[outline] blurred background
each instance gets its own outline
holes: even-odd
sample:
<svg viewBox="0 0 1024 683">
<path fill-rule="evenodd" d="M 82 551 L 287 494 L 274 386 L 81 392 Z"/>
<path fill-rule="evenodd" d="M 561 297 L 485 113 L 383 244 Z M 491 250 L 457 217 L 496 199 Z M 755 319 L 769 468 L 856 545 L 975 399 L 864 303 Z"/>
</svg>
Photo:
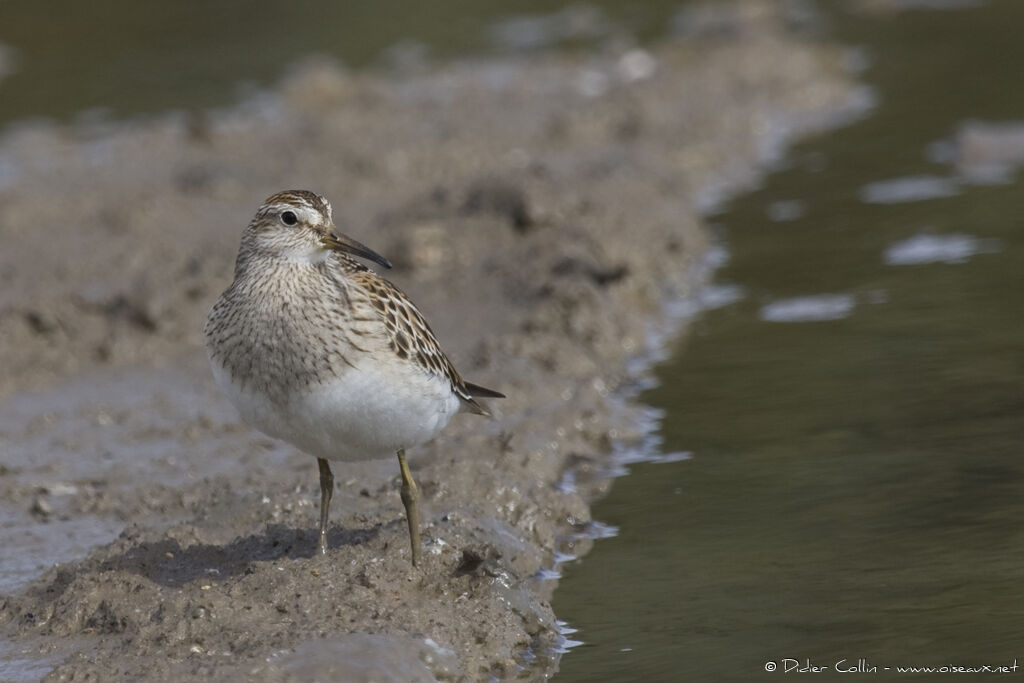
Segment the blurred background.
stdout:
<svg viewBox="0 0 1024 683">
<path fill-rule="evenodd" d="M 677 307 L 691 317 L 689 334 L 654 368 L 640 399 L 651 406 L 655 432 L 645 451 L 624 450 L 612 476 L 625 473 L 593 512 L 607 526 L 589 555 L 563 564 L 553 607 L 571 635 L 557 680 L 749 680 L 791 660 L 835 669 L 836 661 L 880 667 L 1012 665 L 1024 630 L 1019 604 L 1024 596 L 1024 354 L 1024 200 L 1018 167 L 1024 162 L 1024 92 L 1019 88 L 1024 5 L 1016 0 L 786 2 L 802 32 L 848 45 L 848 61 L 872 90 L 874 104 L 859 121 L 790 149 L 758 190 L 709 209 L 719 268 L 698 298 Z M 326 54 L 357 70 L 413 72 L 435 62 L 543 50 L 588 51 L 644 43 L 685 30 L 688 2 L 438 2 L 416 6 L 390 1 L 349 5 L 315 2 L 66 3 L 47 0 L 0 2 L 0 126 L 10 131 L 47 120 L 112 125 L 165 113 L 228 106 L 271 86 L 297 62 Z M 0 154 L 0 187 L 7 172 Z"/>
<path fill-rule="evenodd" d="M 352 68 L 386 70 L 427 65 L 428 61 L 480 57 L 553 48 L 589 50 L 610 40 L 642 41 L 668 35 L 681 3 L 668 1 L 569 3 L 522 0 L 502 2 L 441 1 L 422 6 L 390 0 L 374 3 L 339 4 L 308 0 L 293 2 L 188 2 L 151 6 L 119 0 L 105 0 L 87 7 L 53 0 L 37 3 L 14 0 L 0 5 L 0 43 L 6 44 L 3 89 L 9 95 L 0 100 L 0 121 L 7 123 L 33 117 L 122 116 L 231 104 L 255 88 L 272 85 L 294 64 L 312 55 L 330 55 Z"/>
</svg>

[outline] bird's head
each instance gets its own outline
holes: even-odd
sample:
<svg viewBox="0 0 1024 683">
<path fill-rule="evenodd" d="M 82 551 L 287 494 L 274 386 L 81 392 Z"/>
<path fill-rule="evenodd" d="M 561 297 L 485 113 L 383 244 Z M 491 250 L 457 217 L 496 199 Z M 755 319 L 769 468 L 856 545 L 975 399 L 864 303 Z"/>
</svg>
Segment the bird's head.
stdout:
<svg viewBox="0 0 1024 683">
<path fill-rule="evenodd" d="M 332 251 L 370 260 L 387 268 L 391 268 L 391 264 L 386 258 L 352 238 L 337 231 L 333 222 L 331 204 L 322 196 L 308 190 L 287 190 L 275 194 L 267 198 L 250 223 L 243 237 L 243 248 L 292 261 L 306 263 L 318 263 L 324 261 Z"/>
</svg>

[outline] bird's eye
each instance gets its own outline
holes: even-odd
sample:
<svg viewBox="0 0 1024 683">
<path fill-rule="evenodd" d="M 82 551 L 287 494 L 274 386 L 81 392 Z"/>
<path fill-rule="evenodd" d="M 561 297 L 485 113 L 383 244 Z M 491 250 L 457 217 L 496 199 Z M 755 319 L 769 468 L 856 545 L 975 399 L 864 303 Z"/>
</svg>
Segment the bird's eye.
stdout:
<svg viewBox="0 0 1024 683">
<path fill-rule="evenodd" d="M 281 221 L 286 225 L 290 226 L 294 225 L 298 222 L 298 218 L 294 212 L 289 210 L 282 212 L 281 217 Z"/>
</svg>

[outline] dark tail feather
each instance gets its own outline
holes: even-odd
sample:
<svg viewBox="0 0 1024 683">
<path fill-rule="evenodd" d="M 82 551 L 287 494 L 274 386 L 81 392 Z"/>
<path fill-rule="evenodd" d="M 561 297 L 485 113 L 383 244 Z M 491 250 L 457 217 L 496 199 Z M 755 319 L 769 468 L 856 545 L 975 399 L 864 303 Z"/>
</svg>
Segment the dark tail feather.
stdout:
<svg viewBox="0 0 1024 683">
<path fill-rule="evenodd" d="M 489 398 L 505 398 L 505 394 L 464 381 L 463 386 L 465 393 L 461 397 L 466 410 L 470 412 L 486 416 L 490 416 L 490 412 L 483 406 L 473 399 L 476 397 Z"/>
<path fill-rule="evenodd" d="M 506 396 L 501 393 L 469 382 L 465 382 L 464 385 L 467 392 L 471 397 L 494 398 L 505 398 Z"/>
</svg>

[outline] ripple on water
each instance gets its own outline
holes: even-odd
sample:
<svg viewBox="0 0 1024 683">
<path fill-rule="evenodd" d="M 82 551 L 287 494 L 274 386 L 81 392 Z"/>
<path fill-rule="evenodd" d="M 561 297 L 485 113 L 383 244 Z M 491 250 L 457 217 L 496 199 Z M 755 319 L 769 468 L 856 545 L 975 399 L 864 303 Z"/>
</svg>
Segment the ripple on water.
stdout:
<svg viewBox="0 0 1024 683">
<path fill-rule="evenodd" d="M 921 175 L 904 177 L 870 183 L 861 188 L 859 195 L 862 202 L 870 204 L 890 204 L 912 202 L 954 196 L 960 193 L 960 188 L 955 179 L 946 177 Z"/>
<path fill-rule="evenodd" d="M 889 265 L 916 265 L 934 263 L 958 264 L 966 262 L 974 255 L 986 253 L 996 253 L 1002 248 L 999 240 L 978 238 L 970 235 L 962 234 L 935 235 L 927 234 L 919 234 L 891 245 L 884 252 L 884 262 Z"/>
<path fill-rule="evenodd" d="M 855 297 L 850 294 L 821 294 L 781 299 L 772 302 L 761 307 L 759 314 L 760 319 L 767 322 L 777 322 L 782 323 L 805 322 L 836 320 L 848 317 L 852 312 L 855 306 Z"/>
</svg>

